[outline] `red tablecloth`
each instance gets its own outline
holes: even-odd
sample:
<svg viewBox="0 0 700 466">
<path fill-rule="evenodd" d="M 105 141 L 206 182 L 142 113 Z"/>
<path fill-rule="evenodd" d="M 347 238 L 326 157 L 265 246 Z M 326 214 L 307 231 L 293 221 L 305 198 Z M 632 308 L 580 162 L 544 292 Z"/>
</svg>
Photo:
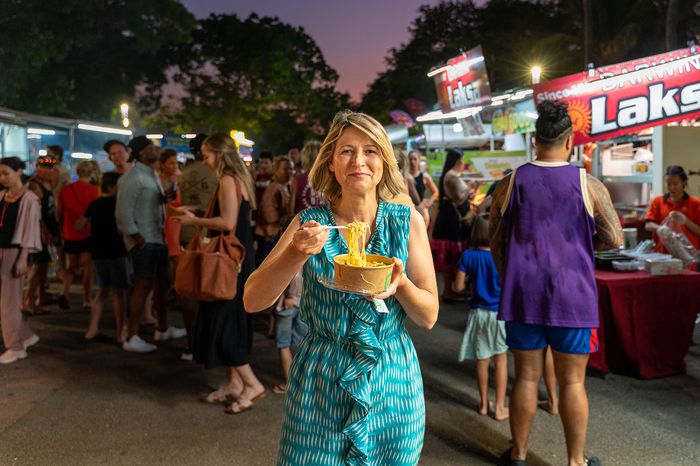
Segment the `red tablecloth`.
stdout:
<svg viewBox="0 0 700 466">
<path fill-rule="evenodd" d="M 685 271 L 682 275 L 668 276 L 651 276 L 645 272 L 623 273 L 596 271 L 596 279 L 599 295 L 600 326 L 599 331 L 599 351 L 591 355 L 589 365 L 597 370 L 647 378 L 663 377 L 683 373 L 685 369 L 684 359 L 691 344 L 695 318 L 700 308 L 700 273 Z"/>
</svg>

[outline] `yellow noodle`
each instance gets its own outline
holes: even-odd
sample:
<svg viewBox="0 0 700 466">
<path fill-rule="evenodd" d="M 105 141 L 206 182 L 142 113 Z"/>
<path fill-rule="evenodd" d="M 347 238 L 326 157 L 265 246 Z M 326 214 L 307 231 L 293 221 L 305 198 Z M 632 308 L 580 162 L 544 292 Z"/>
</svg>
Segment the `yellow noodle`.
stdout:
<svg viewBox="0 0 700 466">
<path fill-rule="evenodd" d="M 348 254 L 345 264 L 360 267 L 377 267 L 387 265 L 382 262 L 374 261 L 367 262 L 365 249 L 366 233 L 369 228 L 368 224 L 359 221 L 355 221 L 347 225 L 347 232 Z"/>
<path fill-rule="evenodd" d="M 366 255 L 364 247 L 366 238 L 366 233 L 368 226 L 366 223 L 357 221 L 347 224 L 348 257 L 346 262 L 348 265 L 361 266 L 366 266 Z"/>
</svg>

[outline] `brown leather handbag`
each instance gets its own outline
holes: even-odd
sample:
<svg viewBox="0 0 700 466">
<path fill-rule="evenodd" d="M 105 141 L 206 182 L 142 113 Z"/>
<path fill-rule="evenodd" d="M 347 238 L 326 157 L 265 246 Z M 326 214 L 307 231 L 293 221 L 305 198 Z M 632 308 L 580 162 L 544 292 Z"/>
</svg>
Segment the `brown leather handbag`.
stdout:
<svg viewBox="0 0 700 466">
<path fill-rule="evenodd" d="M 196 234 L 181 253 L 179 257 L 175 277 L 175 289 L 178 294 L 193 300 L 202 301 L 231 300 L 237 295 L 238 276 L 245 254 L 245 248 L 236 236 L 233 231 L 213 237 L 202 236 L 202 227 L 199 227 Z M 212 216 L 219 189 L 217 188 L 211 200 L 204 218 Z M 237 190 L 239 206 L 242 199 L 239 186 Z"/>
</svg>

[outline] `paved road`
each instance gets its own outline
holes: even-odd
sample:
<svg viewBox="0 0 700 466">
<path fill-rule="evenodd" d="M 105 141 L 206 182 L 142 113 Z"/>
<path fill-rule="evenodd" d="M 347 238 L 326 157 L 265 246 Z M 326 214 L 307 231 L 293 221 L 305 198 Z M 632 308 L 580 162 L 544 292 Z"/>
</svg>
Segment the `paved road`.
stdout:
<svg viewBox="0 0 700 466">
<path fill-rule="evenodd" d="M 109 342 L 85 344 L 81 337 L 88 315 L 79 310 L 30 318 L 30 324 L 42 338 L 26 360 L 0 368 L 0 465 L 138 464 L 269 465 L 275 462 L 283 398 L 271 393 L 252 410 L 236 417 L 223 414 L 223 407 L 200 404 L 196 397 L 225 380 L 224 370 L 205 371 L 194 364 L 178 360 L 183 341 L 161 344 L 158 351 L 145 355 L 125 353 Z M 611 375 L 605 379 L 590 377 L 588 383 L 592 409 L 588 450 L 604 459 L 606 465 L 700 465 L 700 348 L 695 346 L 688 357 L 690 374 L 661 380 L 643 381 Z M 424 373 L 427 407 L 427 431 L 421 465 L 493 465 L 497 455 L 508 447 L 508 425 L 477 415 L 473 408 L 478 398 L 473 365 L 457 363 L 455 358 L 465 320 L 462 304 L 443 306 L 438 324 L 431 332 L 411 327 Z M 534 423 L 530 465 L 565 465 L 565 452 L 559 420 L 540 411 Z M 256 332 L 254 369 L 268 387 L 280 382 L 277 354 L 272 341 Z M 111 324 L 105 330 L 112 335 Z"/>
</svg>

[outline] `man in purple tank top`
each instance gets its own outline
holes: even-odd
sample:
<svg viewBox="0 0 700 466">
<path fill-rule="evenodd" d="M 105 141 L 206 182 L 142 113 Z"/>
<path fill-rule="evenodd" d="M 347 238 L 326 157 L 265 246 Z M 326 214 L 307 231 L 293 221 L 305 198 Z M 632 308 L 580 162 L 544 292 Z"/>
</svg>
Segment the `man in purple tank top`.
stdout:
<svg viewBox="0 0 700 466">
<path fill-rule="evenodd" d="M 546 348 L 551 346 L 560 394 L 559 408 L 566 439 L 569 466 L 600 465 L 600 460 L 583 456 L 588 420 L 588 403 L 584 382 L 589 354 L 597 350 L 598 302 L 594 273 L 594 251 L 618 247 L 622 241 L 621 227 L 607 190 L 601 182 L 568 162 L 573 144 L 572 124 L 565 104 L 543 102 L 538 107 L 539 116 L 536 123 L 536 161 L 521 166 L 498 185 L 490 213 L 491 251 L 502 280 L 502 292 L 498 318 L 506 322 L 506 341 L 515 357 L 515 380 L 510 399 L 510 424 L 513 447 L 501 458 L 504 464 L 516 466 L 526 465 L 527 442 L 537 405 L 538 386 L 543 373 Z"/>
</svg>

